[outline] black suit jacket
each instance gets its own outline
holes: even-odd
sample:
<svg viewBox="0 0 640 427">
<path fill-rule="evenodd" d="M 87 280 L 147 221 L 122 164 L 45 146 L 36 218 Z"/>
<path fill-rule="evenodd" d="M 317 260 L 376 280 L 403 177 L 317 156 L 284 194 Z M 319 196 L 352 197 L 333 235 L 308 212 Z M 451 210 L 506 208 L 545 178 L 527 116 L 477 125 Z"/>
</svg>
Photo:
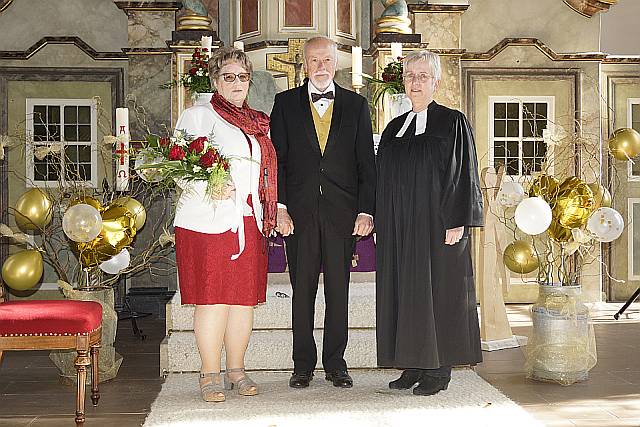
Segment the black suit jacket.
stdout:
<svg viewBox="0 0 640 427">
<path fill-rule="evenodd" d="M 351 235 L 356 217 L 359 213 L 374 214 L 376 173 L 371 122 L 368 105 L 364 97 L 335 85 L 335 96 L 330 130 L 324 155 L 321 154 L 312 116 L 307 81 L 303 86 L 285 91 L 276 95 L 271 117 L 271 137 L 278 157 L 278 192 L 279 202 L 285 204 L 297 230 L 304 229 L 310 221 L 312 214 L 324 213 L 340 234 Z"/>
</svg>

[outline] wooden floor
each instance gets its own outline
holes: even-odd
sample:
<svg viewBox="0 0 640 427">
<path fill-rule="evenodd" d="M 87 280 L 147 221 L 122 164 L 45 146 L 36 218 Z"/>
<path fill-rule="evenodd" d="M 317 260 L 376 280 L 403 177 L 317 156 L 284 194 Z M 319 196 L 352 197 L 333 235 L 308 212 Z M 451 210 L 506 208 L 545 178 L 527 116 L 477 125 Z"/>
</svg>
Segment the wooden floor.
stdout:
<svg viewBox="0 0 640 427">
<path fill-rule="evenodd" d="M 485 361 L 476 368 L 480 375 L 548 426 L 640 426 L 640 306 L 635 305 L 630 309 L 628 318 L 615 322 L 611 317 L 620 304 L 607 304 L 594 311 L 599 360 L 588 381 L 567 387 L 526 380 L 524 372 L 524 354 L 522 349 L 503 350 L 484 354 Z M 140 341 L 133 336 L 129 322 L 124 321 L 119 324 L 116 350 L 125 357 L 117 379 L 101 384 L 101 398 L 99 407 L 93 409 L 87 397 L 87 426 L 122 427 L 141 425 L 161 387 L 162 380 L 159 376 L 159 344 L 164 335 L 164 320 L 146 318 L 139 321 L 148 339 Z M 75 389 L 58 383 L 56 371 L 46 352 L 8 352 L 0 369 L 0 427 L 41 426 L 73 426 Z M 530 328 L 527 306 L 509 306 L 509 318 L 516 334 L 527 335 Z"/>
</svg>

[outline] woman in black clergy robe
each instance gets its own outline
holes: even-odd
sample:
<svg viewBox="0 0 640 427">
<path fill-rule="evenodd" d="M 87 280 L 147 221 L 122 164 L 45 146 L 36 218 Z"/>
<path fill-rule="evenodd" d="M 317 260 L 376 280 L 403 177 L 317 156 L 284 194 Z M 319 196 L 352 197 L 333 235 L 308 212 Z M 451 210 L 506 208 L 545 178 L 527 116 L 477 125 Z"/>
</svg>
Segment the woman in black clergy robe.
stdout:
<svg viewBox="0 0 640 427">
<path fill-rule="evenodd" d="M 429 51 L 414 51 L 405 58 L 403 78 L 406 92 L 412 103 L 412 110 L 391 121 L 383 132 L 377 156 L 376 230 L 377 234 L 377 356 L 379 366 L 403 369 L 401 377 L 389 383 L 391 389 L 408 389 L 419 383 L 412 393 L 420 395 L 431 395 L 447 388 L 453 365 L 474 365 L 482 360 L 471 256 L 470 227 L 482 226 L 482 204 L 473 134 L 464 114 L 433 102 L 433 95 L 439 84 L 441 73 L 439 56 Z"/>
</svg>

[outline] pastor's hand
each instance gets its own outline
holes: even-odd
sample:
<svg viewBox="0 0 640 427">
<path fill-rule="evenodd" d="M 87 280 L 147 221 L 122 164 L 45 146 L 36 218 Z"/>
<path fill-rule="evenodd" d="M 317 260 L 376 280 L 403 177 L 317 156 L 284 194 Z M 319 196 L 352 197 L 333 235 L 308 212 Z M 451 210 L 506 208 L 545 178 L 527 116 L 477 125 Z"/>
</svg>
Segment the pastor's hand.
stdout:
<svg viewBox="0 0 640 427">
<path fill-rule="evenodd" d="M 278 208 L 277 217 L 276 230 L 284 236 L 288 236 L 294 232 L 294 225 L 292 219 L 288 213 L 287 208 Z"/>
<path fill-rule="evenodd" d="M 449 245 L 453 245 L 459 242 L 463 236 L 464 232 L 464 226 L 446 230 L 445 243 L 445 244 Z"/>
<path fill-rule="evenodd" d="M 360 213 L 357 217 L 355 221 L 354 228 L 352 235 L 357 236 L 366 236 L 372 232 L 374 227 L 373 218 L 369 215 Z"/>
</svg>

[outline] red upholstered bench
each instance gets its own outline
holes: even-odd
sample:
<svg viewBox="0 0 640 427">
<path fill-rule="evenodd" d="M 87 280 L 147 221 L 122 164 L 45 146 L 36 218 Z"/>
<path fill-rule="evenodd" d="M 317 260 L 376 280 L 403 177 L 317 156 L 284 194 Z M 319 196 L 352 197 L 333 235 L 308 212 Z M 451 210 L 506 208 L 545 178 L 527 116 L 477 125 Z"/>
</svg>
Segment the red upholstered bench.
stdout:
<svg viewBox="0 0 640 427">
<path fill-rule="evenodd" d="M 98 356 L 101 343 L 102 309 L 100 303 L 89 301 L 56 300 L 38 301 L 16 301 L 2 302 L 2 287 L 0 284 L 0 362 L 1 364 L 3 351 L 75 349 L 77 353 L 75 364 L 77 370 L 76 425 L 84 425 L 85 417 L 85 384 L 88 366 L 92 365 L 92 391 L 91 398 L 94 406 L 98 404 L 99 397 Z"/>
</svg>

